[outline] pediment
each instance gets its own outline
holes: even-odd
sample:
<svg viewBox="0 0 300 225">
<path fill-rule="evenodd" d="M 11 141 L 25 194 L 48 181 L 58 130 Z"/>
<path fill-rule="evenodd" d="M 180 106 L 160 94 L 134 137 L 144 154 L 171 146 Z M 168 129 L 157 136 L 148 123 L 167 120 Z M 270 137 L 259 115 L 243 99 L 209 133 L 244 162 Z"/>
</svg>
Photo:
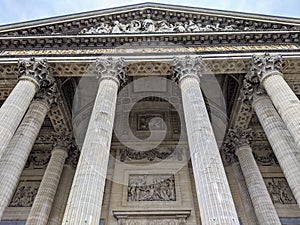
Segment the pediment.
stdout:
<svg viewBox="0 0 300 225">
<path fill-rule="evenodd" d="M 300 20 L 296 19 L 240 13 L 231 12 L 198 8 L 150 3 L 145 3 L 134 5 L 121 7 L 71 15 L 47 19 L 4 26 L 0 27 L 0 36 L 20 36 L 45 35 L 49 36 L 66 35 L 103 35 L 134 34 L 173 33 L 191 33 L 214 32 L 234 32 L 279 30 L 284 31 L 291 30 L 296 31 L 300 30 Z"/>
</svg>

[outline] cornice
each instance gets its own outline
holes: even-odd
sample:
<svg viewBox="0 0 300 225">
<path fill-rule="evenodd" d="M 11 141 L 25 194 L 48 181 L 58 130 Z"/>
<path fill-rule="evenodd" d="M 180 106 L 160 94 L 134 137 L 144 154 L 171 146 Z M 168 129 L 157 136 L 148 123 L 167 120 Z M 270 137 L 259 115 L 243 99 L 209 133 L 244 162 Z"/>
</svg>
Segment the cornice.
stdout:
<svg viewBox="0 0 300 225">
<path fill-rule="evenodd" d="M 174 5 L 170 5 L 151 3 L 144 3 L 128 6 L 124 6 L 108 9 L 63 16 L 35 21 L 9 25 L 0 27 L 0 33 L 6 33 L 6 35 L 14 36 L 18 34 L 25 34 L 66 33 L 78 32 L 81 29 L 94 26 L 104 21 L 112 24 L 113 21 L 117 20 L 121 22 L 145 18 L 147 14 L 151 14 L 154 17 L 151 19 L 161 19 L 169 21 L 180 21 L 185 22 L 185 20 L 201 21 L 201 22 L 213 24 L 218 23 L 230 25 L 230 24 L 234 24 L 240 27 L 252 27 L 256 30 L 261 29 L 290 29 L 293 27 L 299 27 L 300 23 L 299 19 L 260 15 L 254 14 L 208 9 Z"/>
<path fill-rule="evenodd" d="M 38 35 L 16 36 L 11 37 L 5 36 L 0 36 L 0 50 L 15 49 L 21 50 L 24 49 L 61 49 L 84 48 L 121 48 L 125 46 L 143 46 L 143 47 L 160 45 L 160 46 L 172 44 L 179 45 L 187 47 L 195 45 L 199 46 L 236 45 L 252 45 L 283 44 L 281 43 L 299 45 L 300 41 L 300 31 L 249 31 L 237 32 L 239 31 L 226 32 L 218 31 L 218 32 L 172 33 L 159 33 L 117 34 L 92 34 L 70 35 Z"/>
</svg>

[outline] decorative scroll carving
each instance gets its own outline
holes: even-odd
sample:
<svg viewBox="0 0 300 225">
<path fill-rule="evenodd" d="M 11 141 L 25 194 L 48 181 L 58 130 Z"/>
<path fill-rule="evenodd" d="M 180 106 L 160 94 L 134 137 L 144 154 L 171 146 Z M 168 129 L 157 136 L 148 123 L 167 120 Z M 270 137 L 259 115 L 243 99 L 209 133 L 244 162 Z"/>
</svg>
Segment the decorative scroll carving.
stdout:
<svg viewBox="0 0 300 225">
<path fill-rule="evenodd" d="M 128 196 L 127 201 L 176 201 L 175 184 L 175 180 L 174 175 L 169 174 L 157 175 L 150 174 L 144 175 L 139 175 L 133 174 L 135 175 L 129 175 L 128 186 Z"/>
<path fill-rule="evenodd" d="M 175 82 L 179 82 L 180 79 L 185 76 L 190 75 L 201 76 L 201 72 L 203 69 L 204 65 L 201 57 L 197 57 L 193 58 L 189 56 L 185 56 L 187 57 L 178 58 L 174 58 L 173 62 L 174 68 L 174 72 L 173 79 Z"/>
<path fill-rule="evenodd" d="M 253 146 L 253 154 L 255 158 L 258 165 L 265 166 L 279 166 L 279 162 L 277 160 L 275 155 L 272 150 L 270 146 Z"/>
<path fill-rule="evenodd" d="M 190 20 L 183 22 L 178 21 L 176 22 L 170 22 L 166 20 L 155 20 L 151 19 L 151 15 L 148 13 L 147 18 L 139 20 L 133 20 L 129 22 L 123 23 L 117 20 L 114 21 L 113 24 L 105 23 L 101 23 L 96 26 L 82 29 L 78 34 L 106 34 L 111 33 L 115 34 L 122 33 L 162 33 L 175 32 L 179 33 L 186 32 L 197 32 L 220 31 L 236 31 L 238 30 L 235 25 L 227 25 L 223 26 L 219 23 L 213 24 L 203 24 L 201 21 L 197 22 Z M 252 30 L 252 27 L 245 27 L 244 30 Z"/>
<path fill-rule="evenodd" d="M 147 225 L 145 224 L 154 225 L 184 225 L 186 224 L 186 220 L 185 218 L 183 219 L 126 219 L 124 222 L 124 224 L 129 225 Z M 123 224 L 122 222 L 121 224 Z"/>
<path fill-rule="evenodd" d="M 31 207 L 33 203 L 35 197 L 38 191 L 38 190 L 40 183 L 41 182 L 35 181 L 21 181 L 18 186 L 14 195 L 11 201 L 9 206 L 12 207 Z"/>
<path fill-rule="evenodd" d="M 162 113 L 151 114 L 147 113 L 141 113 L 139 114 L 138 115 L 138 119 L 137 130 L 141 131 L 156 130 L 164 130 L 166 129 L 164 125 L 164 114 Z"/>
<path fill-rule="evenodd" d="M 270 194 L 272 200 L 274 204 L 297 204 L 295 199 L 289 186 L 285 178 L 266 178 L 264 179 L 268 190 Z"/>
<path fill-rule="evenodd" d="M 26 169 L 45 169 L 50 159 L 51 155 L 51 150 L 38 149 L 34 149 L 30 154 L 26 163 L 25 168 Z"/>
<path fill-rule="evenodd" d="M 98 72 L 98 78 L 102 79 L 103 78 L 113 77 L 117 79 L 120 82 L 121 86 L 125 84 L 126 82 L 126 78 L 124 68 L 124 60 L 121 58 L 114 59 L 112 58 L 107 58 L 106 60 L 104 59 L 97 59 L 96 62 L 96 68 Z"/>
<path fill-rule="evenodd" d="M 122 149 L 120 151 L 120 161 L 123 162 L 124 162 L 126 158 L 128 158 L 134 160 L 141 160 L 146 159 L 150 161 L 154 161 L 156 157 L 157 158 L 161 160 L 163 160 L 174 157 L 179 161 L 182 161 L 182 150 L 180 149 L 176 149 L 179 147 L 173 147 L 175 148 L 170 147 L 167 151 L 163 151 L 158 149 L 153 149 L 146 151 L 137 151 L 126 149 L 128 148 Z"/>
<path fill-rule="evenodd" d="M 263 54 L 265 55 L 253 55 L 252 57 L 251 66 L 251 72 L 247 74 L 247 79 L 253 83 L 259 83 L 265 76 L 266 75 L 272 72 L 280 72 L 282 68 L 282 57 L 279 55 L 272 56 L 268 53 Z"/>
<path fill-rule="evenodd" d="M 47 59 L 43 58 L 44 59 L 37 60 L 34 58 L 30 58 L 30 60 L 19 60 L 18 68 L 19 72 L 19 79 L 25 79 L 23 78 L 29 77 L 32 79 L 36 80 L 39 85 L 42 86 L 50 86 L 53 81 L 49 76 L 49 71 L 48 66 Z"/>
</svg>

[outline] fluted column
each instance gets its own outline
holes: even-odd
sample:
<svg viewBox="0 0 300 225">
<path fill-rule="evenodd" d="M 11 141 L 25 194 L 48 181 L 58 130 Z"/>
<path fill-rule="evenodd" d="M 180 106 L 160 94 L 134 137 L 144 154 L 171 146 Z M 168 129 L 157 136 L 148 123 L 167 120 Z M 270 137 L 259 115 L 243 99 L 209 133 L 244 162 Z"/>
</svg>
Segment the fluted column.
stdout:
<svg viewBox="0 0 300 225">
<path fill-rule="evenodd" d="M 68 154 L 67 152 L 70 144 L 71 139 L 68 134 L 60 134 L 55 137 L 56 141 L 55 145 L 51 153 L 51 156 L 39 188 L 30 211 L 28 218 L 25 225 L 46 225 L 48 221 L 48 218 L 50 214 L 52 205 L 61 175 L 63 168 L 64 163 L 66 158 Z"/>
<path fill-rule="evenodd" d="M 112 135 L 112 131 L 115 113 L 117 94 L 120 80 L 124 82 L 123 59 L 106 59 L 97 60 L 96 66 L 100 80 L 98 90 L 94 104 L 93 110 L 90 119 L 77 168 L 65 212 L 63 222 L 64 225 L 71 225 L 75 224 L 86 225 L 99 225 L 106 176 Z"/>
<path fill-rule="evenodd" d="M 9 143 L 3 156 L 0 162 L 0 219 L 5 209 L 8 205 L 11 199 L 18 184 L 19 179 L 38 134 L 51 104 L 55 100 L 56 94 L 56 90 L 54 85 L 53 85 L 46 88 L 42 88 L 37 94 L 36 98 L 32 102 L 25 116 L 17 130 Z"/>
<path fill-rule="evenodd" d="M 65 208 L 67 203 L 68 197 L 71 187 L 75 171 L 70 164 L 65 164 L 63 170 L 55 197 L 52 206 L 51 213 L 50 213 L 47 225 L 61 225 L 64 213 Z"/>
<path fill-rule="evenodd" d="M 242 171 L 247 185 L 248 189 L 255 211 L 259 224 L 268 225 L 279 225 L 281 224 L 278 216 L 261 174 L 252 153 L 252 149 L 249 144 L 251 137 L 251 130 L 238 130 L 230 130 L 228 136 L 231 137 L 233 142 L 235 142 L 235 151 L 241 166 Z"/>
<path fill-rule="evenodd" d="M 300 206 L 300 165 L 299 156 L 300 150 L 297 146 L 293 138 L 283 122 L 271 101 L 269 97 L 265 94 L 258 95 L 256 94 L 253 101 L 252 105 L 263 128 L 265 132 L 269 142 L 278 161 L 286 178 L 288 183 L 299 206 Z"/>
<path fill-rule="evenodd" d="M 200 71 L 203 66 L 202 61 L 199 57 L 195 58 L 185 57 L 187 58 L 176 58 L 174 61 L 174 67 L 175 73 L 174 80 L 178 82 L 181 88 L 183 105 L 188 141 L 193 168 L 196 188 L 201 217 L 202 224 L 208 225 L 213 224 L 239 224 L 238 218 L 229 186 L 216 141 L 214 135 L 200 87 Z"/>
<path fill-rule="evenodd" d="M 231 164 L 231 165 L 237 182 L 239 191 L 244 209 L 245 215 L 246 220 L 247 218 L 247 224 L 250 225 L 257 225 L 259 224 L 256 216 L 254 208 L 252 203 L 244 177 L 241 170 L 240 163 L 237 161 Z"/>
<path fill-rule="evenodd" d="M 281 67 L 281 57 L 277 55 L 278 56 L 270 56 L 268 53 L 262 56 L 258 56 L 254 55 L 252 59 L 252 64 L 251 73 L 248 75 L 252 81 L 259 80 L 261 85 L 262 85 L 270 97 L 274 105 L 281 117 L 294 139 L 299 149 L 300 147 L 300 101 L 293 91 L 291 89 L 284 79 L 283 75 L 280 71 Z"/>
<path fill-rule="evenodd" d="M 256 216 L 255 212 L 249 193 L 245 180 L 244 176 L 242 172 L 240 164 L 237 157 L 235 153 L 235 148 L 236 144 L 232 141 L 232 137 L 228 136 L 225 140 L 221 148 L 225 155 L 224 155 L 227 162 L 230 163 L 234 174 L 235 180 L 236 180 L 241 200 L 244 210 L 244 215 L 246 220 L 246 224 L 251 225 L 255 225 L 259 224 Z"/>
<path fill-rule="evenodd" d="M 8 144 L 15 132 L 20 123 L 32 100 L 36 92 L 39 90 L 40 86 L 48 86 L 50 82 L 48 75 L 48 68 L 47 64 L 46 59 L 37 60 L 33 59 L 28 60 L 23 60 L 19 61 L 19 81 L 3 104 L 0 109 L 0 160 Z"/>
</svg>

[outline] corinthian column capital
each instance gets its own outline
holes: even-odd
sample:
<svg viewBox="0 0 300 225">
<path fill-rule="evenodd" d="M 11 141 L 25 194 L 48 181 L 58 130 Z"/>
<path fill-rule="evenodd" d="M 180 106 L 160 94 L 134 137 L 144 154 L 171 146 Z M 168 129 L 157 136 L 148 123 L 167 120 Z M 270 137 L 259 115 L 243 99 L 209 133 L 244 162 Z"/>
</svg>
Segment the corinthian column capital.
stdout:
<svg viewBox="0 0 300 225">
<path fill-rule="evenodd" d="M 47 106 L 51 106 L 52 104 L 57 102 L 57 99 L 59 95 L 57 88 L 57 87 L 56 83 L 52 82 L 50 85 L 43 87 L 41 87 L 39 91 L 36 94 L 35 99 L 39 100 L 44 101 L 49 105 Z"/>
<path fill-rule="evenodd" d="M 257 83 L 253 83 L 247 78 L 249 78 L 247 74 L 246 77 L 243 81 L 243 82 L 242 86 L 240 90 L 241 94 L 239 98 L 244 104 L 250 107 L 254 99 L 255 98 L 266 95 L 266 92 L 264 88 L 262 87 Z"/>
<path fill-rule="evenodd" d="M 250 145 L 250 141 L 252 140 L 253 136 L 252 129 L 243 129 L 237 128 L 239 129 L 229 129 L 228 136 L 228 141 L 229 139 L 232 145 L 235 149 L 235 150 L 240 147 Z"/>
<path fill-rule="evenodd" d="M 19 60 L 18 67 L 19 74 L 19 78 L 20 80 L 25 79 L 33 81 L 38 87 L 44 86 L 48 86 L 51 84 L 52 80 L 49 76 L 49 69 L 47 61 L 48 60 L 44 58 L 39 60 L 33 58 L 28 59 L 30 60 L 26 59 Z"/>
<path fill-rule="evenodd" d="M 96 66 L 97 74 L 97 78 L 102 79 L 113 79 L 116 81 L 122 86 L 126 83 L 126 78 L 124 66 L 124 62 L 123 58 L 110 58 L 112 57 L 105 59 L 96 59 Z"/>
<path fill-rule="evenodd" d="M 281 74 L 282 63 L 282 59 L 281 55 L 276 55 L 272 56 L 268 53 L 263 54 L 265 55 L 254 55 L 252 56 L 250 73 L 248 74 L 248 78 L 251 82 L 255 83 L 259 83 L 261 82 L 267 77 L 273 74 Z"/>
<path fill-rule="evenodd" d="M 174 71 L 173 80 L 178 83 L 185 77 L 190 76 L 196 77 L 199 81 L 199 77 L 201 76 L 201 70 L 204 66 L 203 62 L 201 57 L 193 57 L 188 56 L 184 57 L 180 57 L 182 58 L 176 57 L 175 57 L 173 61 Z"/>
<path fill-rule="evenodd" d="M 53 134 L 54 144 L 54 148 L 62 148 L 68 150 L 72 143 L 72 136 L 71 132 L 66 132 L 68 133 L 57 133 Z"/>
</svg>

